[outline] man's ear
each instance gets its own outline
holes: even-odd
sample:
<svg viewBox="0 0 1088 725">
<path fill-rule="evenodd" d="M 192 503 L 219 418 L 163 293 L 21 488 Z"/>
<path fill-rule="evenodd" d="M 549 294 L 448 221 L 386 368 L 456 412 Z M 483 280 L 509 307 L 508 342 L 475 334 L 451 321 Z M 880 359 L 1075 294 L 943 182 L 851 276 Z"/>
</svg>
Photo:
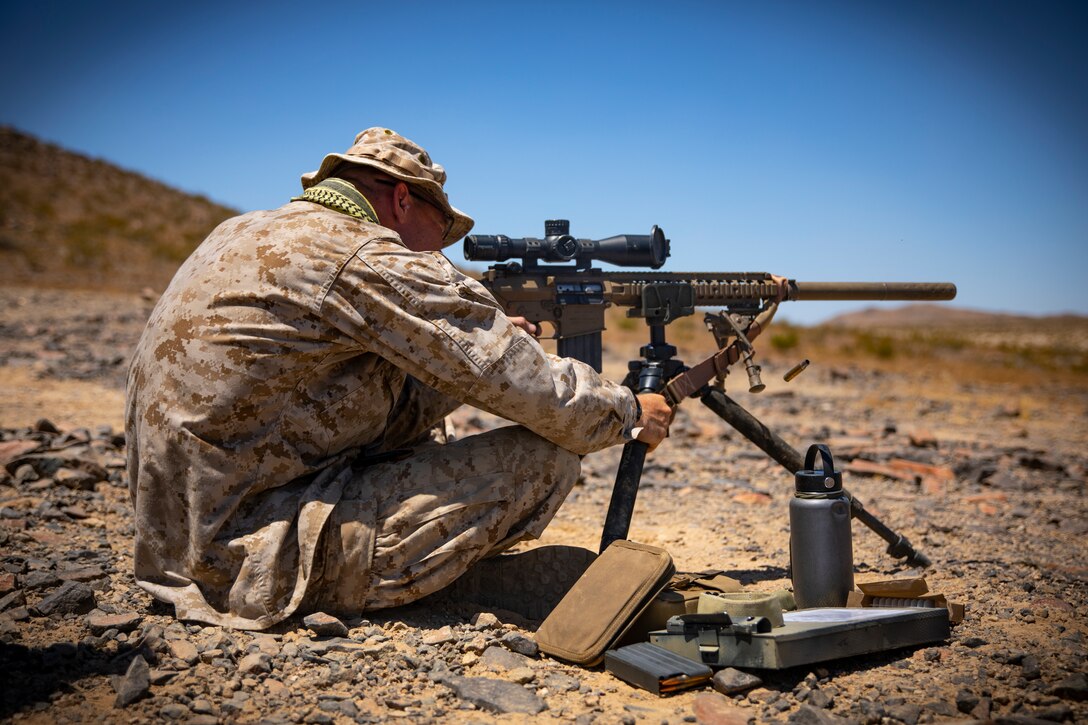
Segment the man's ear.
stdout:
<svg viewBox="0 0 1088 725">
<path fill-rule="evenodd" d="M 405 182 L 398 182 L 393 189 L 392 202 L 394 217 L 398 222 L 402 222 L 406 220 L 411 204 L 411 195 Z"/>
</svg>

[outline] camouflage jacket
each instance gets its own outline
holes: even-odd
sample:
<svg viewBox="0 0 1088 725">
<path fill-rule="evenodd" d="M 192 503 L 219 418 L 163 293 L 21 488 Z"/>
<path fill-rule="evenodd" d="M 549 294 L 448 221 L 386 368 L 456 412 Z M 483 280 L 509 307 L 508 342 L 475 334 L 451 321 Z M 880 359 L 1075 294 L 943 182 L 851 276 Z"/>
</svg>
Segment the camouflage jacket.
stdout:
<svg viewBox="0 0 1088 725">
<path fill-rule="evenodd" d="M 442 254 L 410 252 L 391 230 L 301 201 L 231 219 L 220 225 L 184 263 L 154 310 L 130 366 L 125 408 L 130 492 L 136 519 L 135 572 L 138 583 L 157 597 L 174 604 L 179 617 L 244 628 L 264 628 L 290 615 L 302 602 L 315 565 L 315 546 L 357 454 L 377 452 L 410 438 L 463 402 L 507 418 L 576 453 L 587 453 L 622 441 L 636 421 L 634 395 L 577 361 L 547 355 L 536 341 L 512 324 L 483 286 L 456 270 Z"/>
</svg>

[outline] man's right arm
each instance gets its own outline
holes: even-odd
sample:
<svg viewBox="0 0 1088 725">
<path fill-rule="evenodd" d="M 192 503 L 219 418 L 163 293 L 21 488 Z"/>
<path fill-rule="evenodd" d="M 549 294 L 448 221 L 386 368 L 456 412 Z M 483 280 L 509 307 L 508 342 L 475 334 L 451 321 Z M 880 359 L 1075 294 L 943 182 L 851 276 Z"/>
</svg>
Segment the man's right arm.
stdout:
<svg viewBox="0 0 1088 725">
<path fill-rule="evenodd" d="M 587 453 L 621 442 L 637 421 L 635 398 L 628 389 L 600 377 L 592 368 L 575 360 L 547 355 L 536 340 L 510 320 L 482 286 L 458 272 L 441 256 L 408 252 L 393 241 L 369 244 L 345 268 L 325 299 L 323 314 L 365 349 L 375 352 L 424 384 L 454 398 L 522 424 L 555 443 L 577 453 Z M 660 406 L 650 401 L 646 435 L 651 441 L 663 439 Z"/>
</svg>

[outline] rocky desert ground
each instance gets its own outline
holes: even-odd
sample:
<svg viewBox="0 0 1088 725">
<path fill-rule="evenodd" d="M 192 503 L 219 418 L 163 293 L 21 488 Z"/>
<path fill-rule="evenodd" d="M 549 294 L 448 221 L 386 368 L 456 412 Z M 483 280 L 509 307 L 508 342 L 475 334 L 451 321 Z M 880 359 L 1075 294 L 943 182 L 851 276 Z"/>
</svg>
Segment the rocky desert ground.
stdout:
<svg viewBox="0 0 1088 725">
<path fill-rule="evenodd" d="M 737 380 L 729 393 L 799 449 L 815 441 L 830 444 L 853 494 L 934 560 L 924 574 L 931 589 L 966 607 L 966 616 L 945 642 L 775 672 L 725 673 L 716 685 L 661 698 L 630 686 L 601 669 L 571 666 L 540 654 L 532 638 L 538 622 L 470 603 L 439 599 L 396 610 L 292 620 L 266 633 L 249 633 L 180 622 L 134 585 L 131 573 L 132 522 L 125 479 L 122 404 L 125 366 L 155 296 L 6 287 L 0 298 L 0 720 L 27 723 L 112 721 L 351 723 L 402 720 L 413 722 L 790 723 L 1087 722 L 1088 552 L 1085 489 L 1088 472 L 1088 409 L 1083 330 L 1058 327 L 1013 355 L 1003 345 L 1021 338 L 1007 331 L 981 330 L 975 338 L 920 342 L 917 334 L 844 333 L 848 346 L 802 329 L 768 340 L 764 393 L 749 396 Z M 668 549 L 681 571 L 722 570 L 755 591 L 787 587 L 789 474 L 695 401 L 681 407 L 670 439 L 650 456 L 630 538 Z M 596 547 L 620 451 L 610 450 L 585 458 L 581 480 L 540 543 Z M 883 542 L 856 522 L 852 531 L 857 582 L 916 575 L 885 554 Z M 609 342 L 607 372 L 617 378 L 638 346 L 638 329 Z M 454 422 L 463 436 L 503 422 L 464 408 Z M 809 369 L 788 385 L 781 374 L 803 356 L 813 360 Z M 1075 364 L 1056 359 L 1056 350 L 1080 355 Z M 692 363 L 703 348 L 680 351 Z"/>
</svg>

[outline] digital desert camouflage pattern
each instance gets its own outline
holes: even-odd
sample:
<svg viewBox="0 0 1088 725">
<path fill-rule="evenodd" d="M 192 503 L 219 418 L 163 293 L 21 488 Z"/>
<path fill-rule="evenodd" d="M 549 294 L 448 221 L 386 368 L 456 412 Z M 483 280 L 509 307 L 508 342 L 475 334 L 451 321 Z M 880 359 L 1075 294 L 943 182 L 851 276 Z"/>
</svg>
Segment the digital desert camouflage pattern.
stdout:
<svg viewBox="0 0 1088 725">
<path fill-rule="evenodd" d="M 299 610 L 359 611 L 407 603 L 447 585 L 481 557 L 526 536 L 538 536 L 579 475 L 578 456 L 622 441 L 636 421 L 632 392 L 602 379 L 587 365 L 546 354 L 535 340 L 512 324 L 486 290 L 437 253 L 413 253 L 388 229 L 300 200 L 271 211 L 254 212 L 226 221 L 186 261 L 154 309 L 129 370 L 126 427 L 131 498 L 136 516 L 135 573 L 138 584 L 175 607 L 179 617 L 239 628 L 263 629 Z M 461 401 L 521 424 L 445 444 L 418 444 Z M 408 458 L 364 465 L 380 453 L 417 444 Z"/>
</svg>

